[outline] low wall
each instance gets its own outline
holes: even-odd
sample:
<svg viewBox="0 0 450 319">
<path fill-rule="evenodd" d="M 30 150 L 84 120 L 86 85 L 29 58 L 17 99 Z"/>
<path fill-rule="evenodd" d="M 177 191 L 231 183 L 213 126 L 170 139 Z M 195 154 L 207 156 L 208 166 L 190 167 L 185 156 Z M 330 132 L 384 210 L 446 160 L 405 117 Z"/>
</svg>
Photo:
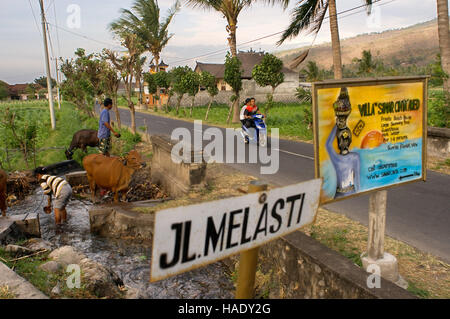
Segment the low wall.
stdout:
<svg viewBox="0 0 450 319">
<path fill-rule="evenodd" d="M 152 237 L 154 222 L 154 214 L 144 214 L 126 209 L 126 207 L 122 208 L 118 205 L 104 205 L 102 206 L 96 206 L 89 210 L 90 226 L 91 232 L 99 235 L 103 237 L 114 238 L 130 238 L 135 239 L 150 240 Z"/>
<path fill-rule="evenodd" d="M 450 158 L 450 129 L 444 128 L 428 127 L 427 150 L 428 155 L 445 159 Z"/>
<path fill-rule="evenodd" d="M 172 196 L 181 196 L 189 191 L 192 187 L 203 187 L 205 183 L 206 171 L 207 166 L 206 162 L 196 163 L 193 161 L 198 157 L 202 158 L 202 152 L 198 151 L 192 150 L 190 155 L 191 163 L 184 162 L 180 156 L 176 156 L 180 163 L 177 163 L 172 160 L 171 152 L 173 147 L 179 141 L 173 141 L 167 136 L 151 136 L 151 140 L 153 152 L 151 167 L 151 179 L 153 183 L 160 184 L 162 188 Z"/>
<path fill-rule="evenodd" d="M 367 279 L 369 274 L 348 259 L 301 232 L 295 232 L 284 237 L 266 244 L 260 249 L 259 258 L 259 266 L 265 279 L 264 286 L 269 289 L 269 298 L 312 299 L 330 298 L 349 299 L 408 299 L 416 297 L 393 283 L 382 278 L 380 288 L 367 288 Z M 229 264 L 229 260 L 225 263 Z"/>
<path fill-rule="evenodd" d="M 260 87 L 252 80 L 243 80 L 243 85 L 242 90 L 240 93 L 240 102 L 243 102 L 246 98 L 255 97 L 257 104 L 265 103 L 267 99 L 267 94 L 271 92 L 271 86 L 264 87 Z M 274 93 L 274 101 L 284 103 L 292 103 L 299 102 L 295 96 L 298 85 L 298 81 L 285 81 L 284 83 L 277 87 Z M 230 97 L 235 94 L 231 91 L 221 91 L 214 97 L 213 102 L 220 104 L 230 104 Z M 211 99 L 210 95 L 205 91 L 201 91 L 195 96 L 194 105 L 197 106 L 208 105 Z M 181 102 L 181 106 L 190 107 L 193 98 L 185 94 Z M 170 106 L 175 106 L 177 103 L 177 95 L 175 94 L 170 101 Z"/>
</svg>

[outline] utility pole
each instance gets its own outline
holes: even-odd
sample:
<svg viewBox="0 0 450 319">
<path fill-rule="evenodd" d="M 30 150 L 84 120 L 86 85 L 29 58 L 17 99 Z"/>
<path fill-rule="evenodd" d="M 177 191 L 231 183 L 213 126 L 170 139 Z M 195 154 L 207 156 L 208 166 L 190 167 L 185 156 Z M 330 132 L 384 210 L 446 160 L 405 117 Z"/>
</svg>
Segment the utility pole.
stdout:
<svg viewBox="0 0 450 319">
<path fill-rule="evenodd" d="M 57 91 L 58 107 L 59 111 L 61 109 L 61 105 L 60 90 L 59 72 L 58 65 L 58 59 L 56 56 L 55 61 L 56 75 L 57 87 Z"/>
<path fill-rule="evenodd" d="M 51 124 L 52 130 L 54 130 L 56 126 L 55 123 L 55 116 L 54 111 L 53 98 L 51 80 L 50 64 L 49 57 L 47 39 L 47 30 L 45 17 L 45 13 L 44 9 L 43 0 L 39 0 L 41 11 L 41 15 L 43 35 L 44 45 L 45 59 L 46 67 L 47 81 L 48 95 L 50 112 Z"/>
</svg>

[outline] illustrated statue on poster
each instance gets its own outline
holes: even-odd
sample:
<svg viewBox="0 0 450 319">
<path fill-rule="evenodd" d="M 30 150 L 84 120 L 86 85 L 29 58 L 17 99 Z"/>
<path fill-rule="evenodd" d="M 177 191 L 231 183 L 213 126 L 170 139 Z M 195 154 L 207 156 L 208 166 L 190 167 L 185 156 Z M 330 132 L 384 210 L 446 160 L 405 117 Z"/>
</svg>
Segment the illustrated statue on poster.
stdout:
<svg viewBox="0 0 450 319">
<path fill-rule="evenodd" d="M 335 198 L 346 196 L 357 192 L 360 187 L 360 157 L 358 153 L 349 151 L 349 148 L 352 141 L 352 134 L 347 125 L 347 119 L 351 112 L 351 105 L 347 88 L 343 87 L 337 100 L 333 105 L 335 116 L 336 114 L 336 123 L 326 141 L 326 148 L 336 173 L 337 182 Z M 336 137 L 339 153 L 339 154 L 334 150 L 333 143 Z"/>
</svg>

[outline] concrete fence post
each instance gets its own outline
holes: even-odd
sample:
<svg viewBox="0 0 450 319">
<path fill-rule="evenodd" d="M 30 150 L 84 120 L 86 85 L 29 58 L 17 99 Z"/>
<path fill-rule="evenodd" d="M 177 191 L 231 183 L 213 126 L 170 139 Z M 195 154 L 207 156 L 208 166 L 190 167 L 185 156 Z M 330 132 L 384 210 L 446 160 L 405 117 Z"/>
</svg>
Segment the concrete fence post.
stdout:
<svg viewBox="0 0 450 319">
<path fill-rule="evenodd" d="M 367 272 L 370 269 L 374 269 L 374 265 L 378 268 L 382 277 L 395 283 L 399 286 L 406 289 L 408 285 L 406 281 L 399 275 L 398 268 L 398 263 L 396 257 L 384 251 L 384 242 L 386 222 L 387 192 L 386 190 L 382 190 L 371 193 L 369 201 L 369 219 L 367 252 L 361 255 L 361 259 L 363 267 Z"/>
</svg>

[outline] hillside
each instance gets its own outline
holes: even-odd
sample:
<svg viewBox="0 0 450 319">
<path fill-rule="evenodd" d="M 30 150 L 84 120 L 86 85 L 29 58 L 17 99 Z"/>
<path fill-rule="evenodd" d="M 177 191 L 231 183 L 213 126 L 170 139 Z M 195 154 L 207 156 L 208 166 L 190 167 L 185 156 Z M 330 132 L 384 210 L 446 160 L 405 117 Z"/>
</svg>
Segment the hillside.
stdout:
<svg viewBox="0 0 450 319">
<path fill-rule="evenodd" d="M 351 38 L 341 39 L 341 44 L 342 60 L 343 64 L 350 64 L 353 58 L 360 57 L 363 50 L 371 50 L 372 55 L 376 58 L 382 59 L 384 63 L 395 67 L 400 65 L 404 66 L 413 65 L 422 66 L 426 65 L 434 60 L 436 55 L 439 51 L 438 43 L 437 20 L 433 20 L 400 29 L 390 30 L 379 33 L 362 34 Z M 318 45 L 312 47 L 307 58 L 297 69 L 302 69 L 309 60 L 315 61 L 320 67 L 328 69 L 332 67 L 331 42 Z M 288 50 L 275 53 L 288 67 L 292 60 L 308 47 L 301 48 Z"/>
</svg>

